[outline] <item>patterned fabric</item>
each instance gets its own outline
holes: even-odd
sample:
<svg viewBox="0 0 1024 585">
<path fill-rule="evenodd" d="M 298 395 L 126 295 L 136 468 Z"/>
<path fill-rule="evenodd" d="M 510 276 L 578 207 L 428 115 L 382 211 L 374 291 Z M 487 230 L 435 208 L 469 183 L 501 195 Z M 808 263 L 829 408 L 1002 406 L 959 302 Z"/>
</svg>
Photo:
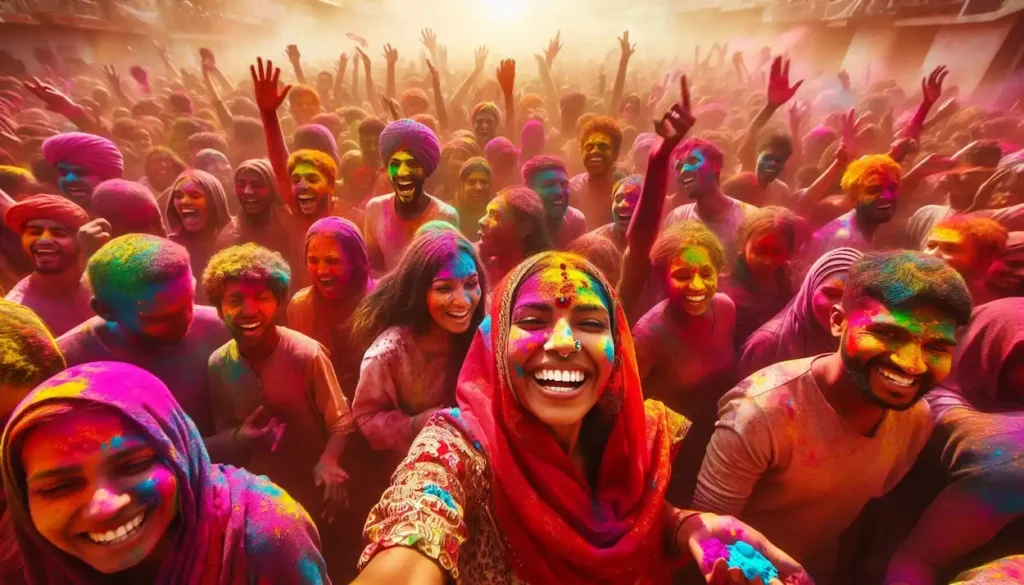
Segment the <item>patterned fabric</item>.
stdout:
<svg viewBox="0 0 1024 585">
<path fill-rule="evenodd" d="M 367 536 L 371 541 L 362 563 L 387 546 L 413 546 L 437 559 L 453 578 L 469 583 L 512 583 L 517 578 L 534 584 L 561 583 L 647 584 L 661 582 L 674 567 L 665 552 L 666 507 L 665 496 L 674 455 L 690 423 L 657 402 L 643 403 L 634 351 L 625 316 L 598 270 L 577 256 L 549 252 L 536 255 L 515 269 L 495 293 L 489 323 L 478 330 L 461 373 L 457 393 L 460 410 L 443 411 L 449 427 L 459 429 L 486 458 L 490 485 L 474 482 L 475 455 L 456 441 L 438 441 L 432 450 L 419 441 L 368 523 Z M 544 424 L 528 414 L 512 394 L 508 361 L 494 357 L 506 355 L 514 299 L 519 285 L 540 269 L 567 263 L 589 275 L 610 301 L 616 356 L 609 384 L 596 408 L 608 428 L 596 487 L 587 484 Z M 506 565 L 478 554 L 465 561 L 461 553 L 479 548 L 478 539 L 487 535 L 486 521 L 466 522 L 466 510 L 474 489 L 481 490 L 488 521 L 501 536 Z M 458 574 L 460 567 L 480 565 L 481 577 Z M 427 509 L 437 516 L 432 525 L 415 519 Z M 409 465 L 436 474 L 423 476 L 408 474 Z M 420 488 L 409 488 L 405 481 L 420 481 Z"/>
<path fill-rule="evenodd" d="M 79 563 L 71 562 L 36 531 L 29 514 L 24 485 L 24 472 L 11 449 L 35 420 L 44 404 L 65 403 L 109 408 L 136 424 L 161 458 L 176 474 L 179 512 L 178 537 L 169 540 L 170 545 L 155 582 L 160 585 L 239 585 L 318 584 L 327 582 L 324 563 L 319 551 L 319 538 L 308 515 L 291 497 L 266 479 L 243 470 L 211 464 L 199 432 L 160 380 L 139 368 L 124 363 L 100 362 L 75 367 L 55 376 L 34 390 L 13 415 L 2 445 L 4 490 L 27 567 L 26 573 L 30 584 L 74 585 L 94 582 Z"/>
</svg>

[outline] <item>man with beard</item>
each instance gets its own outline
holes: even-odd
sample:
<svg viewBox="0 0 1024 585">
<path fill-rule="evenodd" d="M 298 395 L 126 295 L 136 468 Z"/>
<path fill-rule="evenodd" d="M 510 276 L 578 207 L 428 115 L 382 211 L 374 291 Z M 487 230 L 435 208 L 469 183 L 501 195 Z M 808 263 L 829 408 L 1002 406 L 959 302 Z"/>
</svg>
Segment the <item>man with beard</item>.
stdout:
<svg viewBox="0 0 1024 585">
<path fill-rule="evenodd" d="M 720 399 L 718 421 L 698 478 L 693 508 L 739 516 L 800 562 L 819 585 L 828 585 L 834 568 L 839 539 L 871 498 L 878 498 L 893 488 L 910 468 L 931 433 L 932 421 L 928 404 L 919 398 L 950 374 L 957 328 L 970 320 L 972 304 L 964 279 L 942 261 L 911 251 L 868 253 L 851 267 L 842 301 L 830 310 L 831 333 L 840 339 L 838 352 L 775 364 L 752 375 Z"/>
<path fill-rule="evenodd" d="M 609 222 L 611 217 L 612 188 L 617 179 L 615 164 L 618 158 L 622 140 L 622 131 L 617 121 L 608 117 L 596 117 L 585 124 L 580 132 L 580 149 L 586 172 L 573 177 L 570 182 L 570 204 L 582 211 L 586 219 L 586 230 L 593 230 Z"/>
<path fill-rule="evenodd" d="M 376 270 L 390 271 L 398 262 L 405 248 L 422 225 L 433 220 L 445 221 L 458 228 L 460 219 L 454 207 L 426 193 L 424 188 L 427 178 L 436 170 L 440 156 L 439 138 L 427 127 L 408 118 L 389 124 L 381 134 L 379 143 L 380 159 L 385 162 L 394 192 L 371 199 L 366 207 L 363 231 L 372 267 Z"/>
<path fill-rule="evenodd" d="M 93 293 L 92 306 L 97 315 L 60 337 L 56 343 L 70 366 L 99 361 L 118 361 L 133 364 L 148 371 L 162 380 L 205 437 L 214 432 L 208 386 L 207 368 L 210 354 L 230 339 L 229 333 L 213 307 L 195 305 L 195 280 L 185 248 L 166 239 L 150 235 L 130 234 L 111 240 L 90 258 L 86 271 Z"/>
<path fill-rule="evenodd" d="M 874 249 L 874 237 L 877 230 L 884 224 L 890 221 L 896 212 L 902 174 L 901 167 L 887 155 L 866 155 L 852 162 L 843 175 L 841 185 L 853 210 L 844 214 L 818 229 L 805 247 L 797 264 L 798 268 L 794 276 L 801 278 L 811 264 L 827 250 L 839 247 L 848 247 L 863 251 Z"/>
<path fill-rule="evenodd" d="M 557 157 L 546 155 L 538 155 L 527 161 L 521 169 L 523 183 L 540 196 L 545 208 L 548 234 L 556 250 L 564 250 L 568 244 L 586 232 L 586 219 L 580 210 L 570 205 L 570 181 L 564 161 Z"/>
<path fill-rule="evenodd" d="M 88 215 L 81 207 L 63 197 L 55 195 L 32 195 L 9 208 L 4 217 L 6 225 L 21 238 L 22 247 L 33 261 L 33 272 L 22 280 L 7 294 L 6 299 L 29 307 L 44 321 L 54 336 L 59 336 L 94 315 L 90 303 L 92 293 L 82 281 L 83 266 L 80 247 L 76 237 L 78 229 L 88 221 Z"/>
<path fill-rule="evenodd" d="M 746 214 L 755 207 L 725 195 L 721 190 L 720 177 L 724 161 L 724 154 L 714 143 L 698 138 L 690 138 L 680 143 L 672 153 L 672 164 L 676 173 L 679 190 L 676 206 L 683 197 L 694 201 L 675 208 L 669 213 L 664 222 L 665 228 L 685 220 L 697 220 L 703 222 L 714 233 L 725 248 L 727 257 L 734 257 L 738 229 Z"/>
<path fill-rule="evenodd" d="M 122 177 L 124 166 L 123 156 L 115 144 L 106 138 L 86 133 L 73 132 L 60 134 L 50 137 L 42 145 L 42 154 L 49 164 L 58 170 L 58 186 L 63 195 L 84 209 L 89 211 L 93 191 L 98 184 L 103 181 Z"/>
<path fill-rule="evenodd" d="M 604 237 L 614 244 L 615 248 L 622 254 L 627 246 L 626 235 L 639 199 L 644 177 L 640 175 L 631 175 L 616 182 L 613 188 L 612 213 L 612 222 L 604 225 L 590 232 L 596 236 Z"/>
<path fill-rule="evenodd" d="M 380 137 L 387 123 L 376 117 L 368 117 L 358 123 L 358 139 L 359 147 L 366 170 L 364 171 L 375 177 L 372 195 L 376 196 L 388 194 L 392 189 L 386 170 L 380 158 Z"/>
</svg>

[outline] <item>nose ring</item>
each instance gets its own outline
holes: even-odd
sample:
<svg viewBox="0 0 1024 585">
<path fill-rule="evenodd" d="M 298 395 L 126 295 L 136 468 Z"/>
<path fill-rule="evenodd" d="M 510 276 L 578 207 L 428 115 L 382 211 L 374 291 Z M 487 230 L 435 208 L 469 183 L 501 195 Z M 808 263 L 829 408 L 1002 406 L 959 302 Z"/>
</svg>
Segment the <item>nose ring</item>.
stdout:
<svg viewBox="0 0 1024 585">
<path fill-rule="evenodd" d="M 574 350 L 569 352 L 565 353 L 558 352 L 563 359 L 567 359 L 572 353 L 577 353 L 581 351 L 581 342 L 578 340 L 574 340 Z"/>
</svg>

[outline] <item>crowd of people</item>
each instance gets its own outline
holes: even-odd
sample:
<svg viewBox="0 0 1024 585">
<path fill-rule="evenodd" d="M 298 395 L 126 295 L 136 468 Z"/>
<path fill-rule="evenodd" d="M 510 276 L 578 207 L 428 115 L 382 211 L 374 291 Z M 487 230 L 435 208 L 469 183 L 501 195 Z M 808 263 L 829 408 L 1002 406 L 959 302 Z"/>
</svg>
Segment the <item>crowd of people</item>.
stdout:
<svg viewBox="0 0 1024 585">
<path fill-rule="evenodd" d="M 886 79 L 856 81 L 845 71 L 799 80 L 784 56 L 733 52 L 718 44 L 682 65 L 659 69 L 624 32 L 614 79 L 591 62 L 566 62 L 556 35 L 528 74 L 511 58 L 493 63 L 485 46 L 462 68 L 429 28 L 421 34 L 426 60 L 404 59 L 388 44 L 379 60 L 361 47 L 331 63 L 311 62 L 290 44 L 288 71 L 258 57 L 246 71 L 223 71 L 212 51 L 201 49 L 198 70 L 178 68 L 158 45 L 164 71 L 86 63 L 74 77 L 0 77 L 0 423 L 5 425 L 0 453 L 0 579 L 4 584 L 157 583 L 559 584 L 784 583 L 918 585 L 1024 583 L 1024 105 L 1003 111 L 970 103 L 940 66 L 911 88 Z"/>
</svg>

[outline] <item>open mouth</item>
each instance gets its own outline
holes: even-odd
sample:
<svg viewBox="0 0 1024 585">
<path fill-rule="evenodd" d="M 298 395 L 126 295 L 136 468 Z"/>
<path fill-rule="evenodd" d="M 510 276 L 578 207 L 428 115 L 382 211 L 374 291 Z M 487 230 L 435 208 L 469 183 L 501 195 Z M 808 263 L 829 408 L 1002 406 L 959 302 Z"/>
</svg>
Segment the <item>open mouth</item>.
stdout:
<svg viewBox="0 0 1024 585">
<path fill-rule="evenodd" d="M 256 321 L 254 322 L 242 322 L 238 323 L 238 327 L 243 333 L 250 334 L 258 330 L 263 325 L 263 321 Z"/>
<path fill-rule="evenodd" d="M 598 155 L 594 155 L 586 158 L 584 163 L 591 164 L 601 164 L 604 162 L 604 158 Z"/>
<path fill-rule="evenodd" d="M 410 180 L 402 179 L 395 179 L 395 185 L 397 190 L 403 193 L 407 193 L 412 191 L 415 189 L 415 185 L 414 181 Z"/>
<path fill-rule="evenodd" d="M 707 297 L 706 293 L 699 295 L 687 295 L 684 297 L 688 302 L 695 303 L 700 303 L 704 302 Z"/>
<path fill-rule="evenodd" d="M 680 182 L 684 189 L 691 190 L 696 180 L 694 176 L 690 175 L 685 175 L 681 177 Z"/>
<path fill-rule="evenodd" d="M 623 222 L 628 222 L 631 220 L 633 213 L 631 209 L 630 211 L 618 212 L 615 215 L 616 219 Z"/>
<path fill-rule="evenodd" d="M 919 378 L 914 376 L 909 376 L 898 370 L 885 365 L 880 365 L 876 367 L 878 372 L 885 381 L 900 388 L 910 389 L 919 384 Z"/>
<path fill-rule="evenodd" d="M 64 192 L 70 197 L 78 198 L 82 198 L 87 197 L 89 192 L 87 188 L 83 185 L 79 184 L 64 184 Z"/>
<path fill-rule="evenodd" d="M 61 254 L 59 250 L 51 249 L 48 248 L 44 249 L 38 248 L 32 251 L 36 259 L 41 260 L 55 260 L 59 258 Z"/>
<path fill-rule="evenodd" d="M 588 374 L 582 371 L 576 370 L 542 369 L 532 373 L 533 380 L 542 388 L 548 392 L 554 394 L 570 394 L 580 389 L 586 382 L 590 378 Z"/>
<path fill-rule="evenodd" d="M 468 309 L 460 312 L 450 311 L 445 313 L 448 317 L 458 322 L 464 321 L 468 319 L 470 315 L 470 311 Z"/>
<path fill-rule="evenodd" d="M 90 532 L 84 533 L 88 540 L 95 544 L 105 546 L 109 546 L 122 544 L 138 536 L 141 532 L 141 528 L 148 518 L 148 513 L 144 511 L 121 526 L 115 529 L 109 530 L 105 532 Z"/>
<path fill-rule="evenodd" d="M 308 215 L 314 213 L 317 208 L 317 198 L 316 194 L 308 192 L 302 192 L 297 197 L 298 206 L 301 212 Z"/>
</svg>

